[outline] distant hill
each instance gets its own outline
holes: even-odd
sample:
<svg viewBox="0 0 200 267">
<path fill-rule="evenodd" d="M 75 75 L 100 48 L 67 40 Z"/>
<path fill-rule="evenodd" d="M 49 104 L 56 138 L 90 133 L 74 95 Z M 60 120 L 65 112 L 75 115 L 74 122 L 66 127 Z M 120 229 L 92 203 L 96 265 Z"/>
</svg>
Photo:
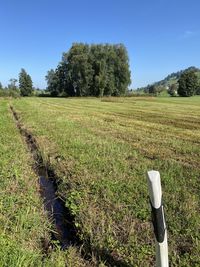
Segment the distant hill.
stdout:
<svg viewBox="0 0 200 267">
<path fill-rule="evenodd" d="M 160 85 L 164 86 L 168 86 L 174 83 L 178 83 L 177 82 L 181 75 L 184 71 L 188 71 L 192 70 L 196 72 L 199 78 L 200 76 L 200 69 L 199 69 L 195 67 L 192 66 L 188 68 L 183 70 L 177 71 L 179 72 L 172 73 L 169 75 L 164 79 L 160 81 L 154 83 L 154 85 L 156 85 L 160 86 Z"/>
<path fill-rule="evenodd" d="M 200 81 L 200 69 L 193 66 L 190 67 L 186 69 L 175 72 L 174 72 L 170 74 L 165 78 L 162 80 L 156 82 L 152 84 L 145 86 L 147 87 L 138 88 L 137 91 L 146 91 L 149 86 L 152 85 L 165 87 L 166 89 L 172 84 L 177 83 L 177 82 L 180 77 L 180 76 L 184 71 L 189 70 L 194 70 L 196 73 Z"/>
</svg>

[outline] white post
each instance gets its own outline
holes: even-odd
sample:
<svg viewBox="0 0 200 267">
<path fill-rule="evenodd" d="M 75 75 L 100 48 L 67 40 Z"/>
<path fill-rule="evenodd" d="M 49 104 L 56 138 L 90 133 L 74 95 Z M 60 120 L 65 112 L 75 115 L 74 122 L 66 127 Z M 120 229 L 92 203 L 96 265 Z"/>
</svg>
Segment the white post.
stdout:
<svg viewBox="0 0 200 267">
<path fill-rule="evenodd" d="M 147 172 L 147 177 L 150 196 L 150 202 L 152 210 L 152 218 L 156 240 L 156 267 L 169 267 L 168 256 L 167 232 L 164 215 L 164 213 L 162 201 L 162 194 L 160 178 L 160 173 L 157 171 L 152 170 Z"/>
</svg>

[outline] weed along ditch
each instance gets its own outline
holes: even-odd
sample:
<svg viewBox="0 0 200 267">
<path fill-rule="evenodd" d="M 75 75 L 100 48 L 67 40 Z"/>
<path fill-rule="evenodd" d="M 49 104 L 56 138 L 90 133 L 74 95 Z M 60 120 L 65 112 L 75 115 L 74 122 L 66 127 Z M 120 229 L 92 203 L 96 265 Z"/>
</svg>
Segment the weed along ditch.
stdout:
<svg viewBox="0 0 200 267">
<path fill-rule="evenodd" d="M 77 245 L 81 242 L 78 239 L 73 221 L 73 217 L 70 215 L 69 211 L 65 206 L 64 201 L 60 199 L 57 195 L 57 183 L 55 175 L 53 171 L 45 164 L 43 160 L 36 141 L 34 137 L 21 125 L 19 118 L 17 114 L 14 110 L 12 106 L 9 106 L 11 110 L 17 126 L 22 136 L 25 141 L 33 159 L 33 167 L 34 171 L 37 175 L 40 189 L 40 193 L 43 199 L 44 209 L 47 211 L 50 222 L 52 222 L 54 230 L 51 233 L 51 237 L 53 241 L 59 241 L 61 249 L 65 249 L 72 245 Z"/>
</svg>

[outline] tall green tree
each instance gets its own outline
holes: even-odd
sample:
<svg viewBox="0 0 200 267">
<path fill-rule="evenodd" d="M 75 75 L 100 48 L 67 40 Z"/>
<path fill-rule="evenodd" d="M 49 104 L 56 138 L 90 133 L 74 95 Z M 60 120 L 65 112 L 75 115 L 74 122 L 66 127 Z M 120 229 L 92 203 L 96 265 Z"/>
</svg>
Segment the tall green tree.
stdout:
<svg viewBox="0 0 200 267">
<path fill-rule="evenodd" d="M 33 88 L 31 76 L 25 71 L 26 70 L 22 68 L 20 73 L 19 74 L 19 87 L 21 96 L 31 96 L 33 92 Z"/>
<path fill-rule="evenodd" d="M 69 52 L 64 55 L 66 61 L 68 65 L 67 71 L 68 73 L 68 79 L 70 79 L 71 85 L 73 88 L 76 95 L 77 96 L 85 96 L 89 95 L 89 89 L 91 85 L 92 81 L 92 76 L 93 72 L 91 64 L 89 62 L 89 54 L 90 52 L 89 45 L 80 43 L 74 43 L 69 51 Z"/>
<path fill-rule="evenodd" d="M 107 55 L 105 49 L 106 48 L 101 45 L 91 45 L 90 50 L 90 62 L 93 72 L 92 83 L 90 89 L 90 94 L 94 96 L 103 96 L 108 79 L 108 74 Z"/>
<path fill-rule="evenodd" d="M 45 78 L 47 82 L 47 91 L 50 92 L 51 96 L 58 96 L 60 92 L 60 82 L 61 82 L 58 75 L 58 71 L 52 69 L 48 71 L 46 76 L 45 77 Z"/>
<path fill-rule="evenodd" d="M 178 93 L 180 96 L 187 97 L 191 96 L 195 94 L 198 87 L 198 79 L 197 75 L 196 75 L 194 70 L 190 70 L 182 73 L 178 81 L 179 86 L 178 89 Z"/>
<path fill-rule="evenodd" d="M 114 93 L 117 95 L 122 95 L 126 93 L 128 88 L 128 85 L 130 85 L 131 81 L 130 77 L 129 62 L 127 50 L 123 44 L 118 44 L 120 45 L 114 45 L 115 57 L 114 71 L 115 83 L 115 89 Z"/>
<path fill-rule="evenodd" d="M 74 43 L 68 52 L 63 54 L 62 60 L 59 64 L 55 71 L 51 70 L 48 72 L 46 77 L 47 83 L 47 90 L 53 95 L 59 95 L 64 94 L 68 96 L 90 96 L 119 95 L 125 94 L 131 81 L 130 78 L 130 74 L 127 50 L 122 44 L 116 45 L 104 44 L 91 45 L 80 43 Z"/>
</svg>

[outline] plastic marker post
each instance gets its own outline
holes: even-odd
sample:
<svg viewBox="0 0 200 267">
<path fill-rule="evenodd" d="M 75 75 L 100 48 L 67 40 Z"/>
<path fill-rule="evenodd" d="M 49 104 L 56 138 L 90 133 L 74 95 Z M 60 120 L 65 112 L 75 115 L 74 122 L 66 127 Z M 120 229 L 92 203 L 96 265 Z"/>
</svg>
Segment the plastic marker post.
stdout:
<svg viewBox="0 0 200 267">
<path fill-rule="evenodd" d="M 152 170 L 152 171 L 147 172 L 147 177 L 150 196 L 150 202 L 152 210 L 152 218 L 154 230 L 156 241 L 156 267 L 169 267 L 168 256 L 167 232 L 164 215 L 164 213 L 162 201 L 162 194 L 160 178 L 160 173 L 157 171 Z"/>
</svg>

